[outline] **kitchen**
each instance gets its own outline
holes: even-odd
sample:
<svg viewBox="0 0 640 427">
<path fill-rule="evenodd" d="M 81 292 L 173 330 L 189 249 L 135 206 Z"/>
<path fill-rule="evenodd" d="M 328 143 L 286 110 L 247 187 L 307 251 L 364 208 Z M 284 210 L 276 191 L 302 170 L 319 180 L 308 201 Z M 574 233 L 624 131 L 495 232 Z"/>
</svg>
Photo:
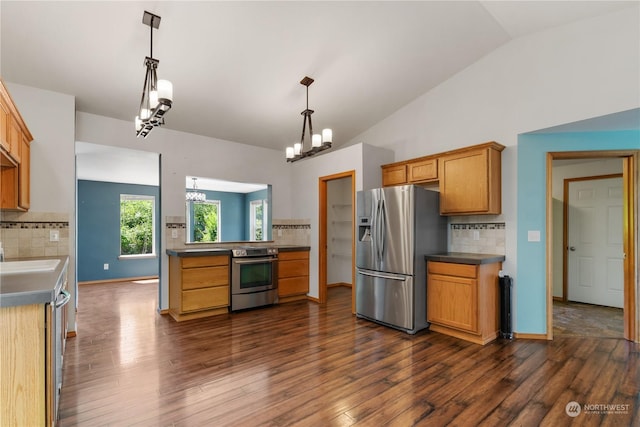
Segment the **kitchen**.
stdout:
<svg viewBox="0 0 640 427">
<path fill-rule="evenodd" d="M 226 161 L 215 162 L 216 177 L 237 181 L 268 182 L 273 186 L 273 217 L 277 219 L 309 219 L 310 227 L 310 296 L 319 296 L 318 247 L 318 177 L 355 169 L 357 190 L 380 187 L 380 165 L 493 140 L 507 146 L 503 154 L 503 221 L 505 225 L 505 270 L 516 277 L 516 286 L 522 294 L 516 297 L 516 331 L 545 335 L 544 268 L 522 277 L 518 276 L 520 251 L 526 248 L 526 230 L 545 230 L 545 222 L 528 217 L 517 205 L 520 186 L 526 186 L 527 177 L 518 178 L 518 134 L 555 125 L 637 108 L 634 50 L 637 28 L 631 14 L 617 12 L 594 20 L 578 23 L 512 41 L 370 129 L 352 138 L 354 144 L 290 165 L 285 164 L 283 151 L 245 145 L 173 130 L 169 128 L 155 130 L 150 137 L 153 145 L 142 146 L 131 132 L 132 122 L 76 110 L 76 98 L 64 91 L 50 91 L 20 83 L 17 74 L 11 76 L 3 48 L 2 74 L 31 131 L 39 139 L 32 147 L 32 213 L 67 213 L 69 225 L 69 254 L 75 251 L 75 179 L 74 172 L 75 140 L 125 148 L 147 149 L 161 154 L 163 160 L 162 177 L 162 217 L 183 216 L 183 204 L 178 201 L 184 193 L 183 177 L 188 175 L 211 176 L 211 163 L 203 157 L 239 159 L 238 163 Z M 553 64 L 554 78 L 539 82 L 536 70 L 531 68 L 531 58 Z M 607 80 L 607 93 L 596 91 L 591 83 L 611 74 L 611 62 L 630 72 Z M 168 308 L 168 265 L 162 262 L 160 309 Z M 636 140 L 620 140 L 615 148 L 637 148 Z M 537 265 L 544 261 L 544 251 L 532 251 L 533 261 Z M 599 26 L 619 29 L 604 36 L 594 31 Z M 75 282 L 75 257 L 70 256 L 70 282 Z M 544 99 L 554 100 L 554 113 L 545 109 Z M 530 185 L 527 194 L 539 194 L 543 186 Z M 611 149 L 610 145 L 593 143 L 587 149 Z M 509 70 L 509 78 L 491 74 L 496 70 Z M 512 108 L 514 98 L 518 99 L 519 110 L 515 118 Z M 298 116 L 301 105 L 292 101 L 293 115 Z M 588 45 L 592 55 L 582 55 L 579 49 Z M 323 92 L 316 83 L 311 100 Z M 167 122 L 178 110 L 178 102 L 167 116 Z M 76 330 L 75 317 L 70 312 L 71 330 Z M 298 134 L 299 119 L 295 119 L 293 134 Z M 317 121 L 327 108 L 317 108 Z M 566 31 L 579 34 L 576 38 L 567 36 Z M 3 1 L 3 21 L 8 15 Z M 611 45 L 622 46 L 619 50 L 607 49 Z M 578 68 L 582 77 L 576 81 L 575 74 Z M 487 99 L 492 99 L 491 108 L 486 108 Z M 416 123 L 413 117 L 425 117 Z M 544 161 L 536 164 L 544 170 Z M 83 325 L 76 325 L 79 335 Z M 519 318 L 518 311 L 528 314 Z M 165 53 L 161 60 L 169 61 Z"/>
</svg>

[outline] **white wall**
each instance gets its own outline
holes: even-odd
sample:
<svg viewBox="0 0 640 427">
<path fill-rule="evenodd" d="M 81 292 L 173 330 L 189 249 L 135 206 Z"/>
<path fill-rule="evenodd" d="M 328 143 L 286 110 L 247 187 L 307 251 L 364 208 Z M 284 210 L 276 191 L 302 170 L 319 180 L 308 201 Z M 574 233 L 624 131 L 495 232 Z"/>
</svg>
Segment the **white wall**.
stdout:
<svg viewBox="0 0 640 427">
<path fill-rule="evenodd" d="M 516 204 L 517 184 L 517 134 L 640 107 L 640 12 L 635 8 L 555 28 L 511 41 L 483 58 L 350 141 L 388 148 L 395 152 L 394 162 L 493 140 L 507 146 L 502 155 L 503 215 L 496 220 L 504 220 L 506 229 L 506 254 L 505 271 L 515 278 L 517 246 L 516 230 L 517 214 Z"/>
<path fill-rule="evenodd" d="M 272 208 L 273 218 L 290 218 L 292 209 L 290 185 L 291 181 L 291 173 L 282 151 L 272 150 L 170 130 L 165 128 L 155 129 L 146 140 L 136 138 L 132 122 L 113 119 L 86 113 L 78 112 L 76 116 L 76 137 L 78 141 L 155 152 L 161 154 L 161 192 L 162 228 L 163 232 L 167 216 L 184 216 L 184 189 L 185 177 L 189 175 L 245 182 L 264 182 L 272 185 Z M 161 309 L 168 309 L 168 262 L 165 253 L 167 242 L 163 240 L 161 250 Z"/>
<path fill-rule="evenodd" d="M 68 215 L 69 225 L 69 254 L 75 254 L 75 178 L 74 137 L 75 97 L 68 95 L 5 82 L 8 90 L 34 138 L 31 144 L 30 187 L 30 212 L 53 213 L 64 213 Z M 69 274 L 69 284 L 73 299 L 69 305 L 74 307 L 76 298 L 75 287 L 75 256 L 70 255 Z M 69 310 L 68 322 L 71 331 L 75 331 L 75 310 Z"/>
<path fill-rule="evenodd" d="M 313 297 L 319 297 L 318 274 L 319 255 L 318 251 L 319 233 L 319 178 L 328 176 L 347 171 L 355 170 L 355 191 L 363 190 L 363 182 L 375 182 L 380 179 L 380 165 L 391 161 L 392 153 L 388 150 L 376 147 L 368 147 L 362 144 L 357 144 L 342 149 L 330 152 L 297 162 L 292 164 L 292 218 L 309 218 L 311 227 L 310 276 L 310 286 L 309 295 Z"/>
</svg>

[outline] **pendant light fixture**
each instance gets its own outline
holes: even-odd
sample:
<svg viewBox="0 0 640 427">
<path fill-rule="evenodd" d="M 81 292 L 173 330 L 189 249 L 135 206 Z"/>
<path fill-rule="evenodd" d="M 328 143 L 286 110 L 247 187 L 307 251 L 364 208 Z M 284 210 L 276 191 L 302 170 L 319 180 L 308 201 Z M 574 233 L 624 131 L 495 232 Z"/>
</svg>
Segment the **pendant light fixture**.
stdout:
<svg viewBox="0 0 640 427">
<path fill-rule="evenodd" d="M 172 107 L 173 91 L 173 87 L 170 81 L 166 80 L 158 80 L 156 71 L 158 66 L 159 60 L 153 58 L 153 28 L 159 29 L 161 17 L 146 11 L 144 11 L 142 23 L 150 27 L 150 55 L 145 58 L 146 73 L 140 105 L 135 121 L 135 125 L 137 137 L 146 138 L 153 128 L 164 124 L 164 114 Z"/>
<path fill-rule="evenodd" d="M 301 159 L 312 156 L 320 152 L 331 148 L 332 138 L 332 129 L 324 129 L 321 134 L 313 134 L 311 116 L 315 111 L 309 109 L 308 95 L 309 87 L 315 80 L 309 77 L 305 77 L 299 82 L 306 87 L 306 109 L 300 113 L 303 115 L 303 124 L 300 142 L 295 144 L 291 147 L 286 147 L 286 158 L 287 162 L 294 162 Z M 305 151 L 304 144 L 307 121 L 308 121 L 309 136 L 311 148 Z"/>
<path fill-rule="evenodd" d="M 202 202 L 206 201 L 206 194 L 202 192 L 198 191 L 196 183 L 197 179 L 198 178 L 192 177 L 193 183 L 193 189 L 186 192 L 186 201 L 191 202 Z"/>
</svg>

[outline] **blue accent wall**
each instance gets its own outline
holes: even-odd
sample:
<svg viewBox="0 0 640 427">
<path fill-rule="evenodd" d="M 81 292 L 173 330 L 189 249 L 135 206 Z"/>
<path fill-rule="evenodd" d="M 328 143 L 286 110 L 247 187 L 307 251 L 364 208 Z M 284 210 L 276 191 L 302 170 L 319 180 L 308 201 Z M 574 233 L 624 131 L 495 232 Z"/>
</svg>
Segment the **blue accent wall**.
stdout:
<svg viewBox="0 0 640 427">
<path fill-rule="evenodd" d="M 88 281 L 123 279 L 134 277 L 159 276 L 159 257 L 161 232 L 159 187 L 153 186 L 114 183 L 83 180 L 77 180 L 77 199 L 78 230 L 77 239 L 77 273 L 79 282 Z M 155 234 L 156 240 L 156 257 L 141 259 L 119 259 L 120 253 L 120 194 L 143 195 L 156 196 L 155 204 L 156 226 Z M 105 263 L 109 263 L 109 271 L 103 268 Z"/>
<path fill-rule="evenodd" d="M 524 134 L 518 136 L 517 173 L 517 243 L 516 311 L 515 330 L 520 333 L 546 334 L 546 227 L 546 158 L 548 152 L 579 151 L 627 150 L 640 150 L 640 130 L 629 131 Z M 528 242 L 528 230 L 540 230 L 541 242 Z"/>
<path fill-rule="evenodd" d="M 271 185 L 266 189 L 246 194 L 241 193 L 200 190 L 206 194 L 207 200 L 212 201 L 220 201 L 220 216 L 221 238 L 221 242 L 236 242 L 249 240 L 250 230 L 250 201 L 258 199 L 270 200 L 271 192 Z M 271 208 L 269 205 L 267 215 L 267 240 L 271 239 Z M 190 223 L 193 223 L 193 209 L 189 209 Z M 193 231 L 189 239 L 194 242 Z"/>
</svg>

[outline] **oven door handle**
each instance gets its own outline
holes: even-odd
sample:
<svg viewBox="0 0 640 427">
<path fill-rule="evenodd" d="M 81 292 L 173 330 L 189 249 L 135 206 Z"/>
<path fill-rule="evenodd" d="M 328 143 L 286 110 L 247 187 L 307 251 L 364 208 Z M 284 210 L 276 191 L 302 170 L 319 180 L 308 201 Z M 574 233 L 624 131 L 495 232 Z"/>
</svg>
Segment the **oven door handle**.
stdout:
<svg viewBox="0 0 640 427">
<path fill-rule="evenodd" d="M 267 257 L 269 258 L 255 258 L 245 259 L 237 259 L 237 258 L 233 260 L 233 263 L 238 264 L 255 264 L 267 262 L 276 262 L 278 258 L 271 257 Z"/>
<path fill-rule="evenodd" d="M 55 302 L 55 308 L 59 308 L 67 304 L 70 300 L 71 296 L 69 292 L 65 290 L 62 290 L 58 296 L 58 297 Z"/>
</svg>

